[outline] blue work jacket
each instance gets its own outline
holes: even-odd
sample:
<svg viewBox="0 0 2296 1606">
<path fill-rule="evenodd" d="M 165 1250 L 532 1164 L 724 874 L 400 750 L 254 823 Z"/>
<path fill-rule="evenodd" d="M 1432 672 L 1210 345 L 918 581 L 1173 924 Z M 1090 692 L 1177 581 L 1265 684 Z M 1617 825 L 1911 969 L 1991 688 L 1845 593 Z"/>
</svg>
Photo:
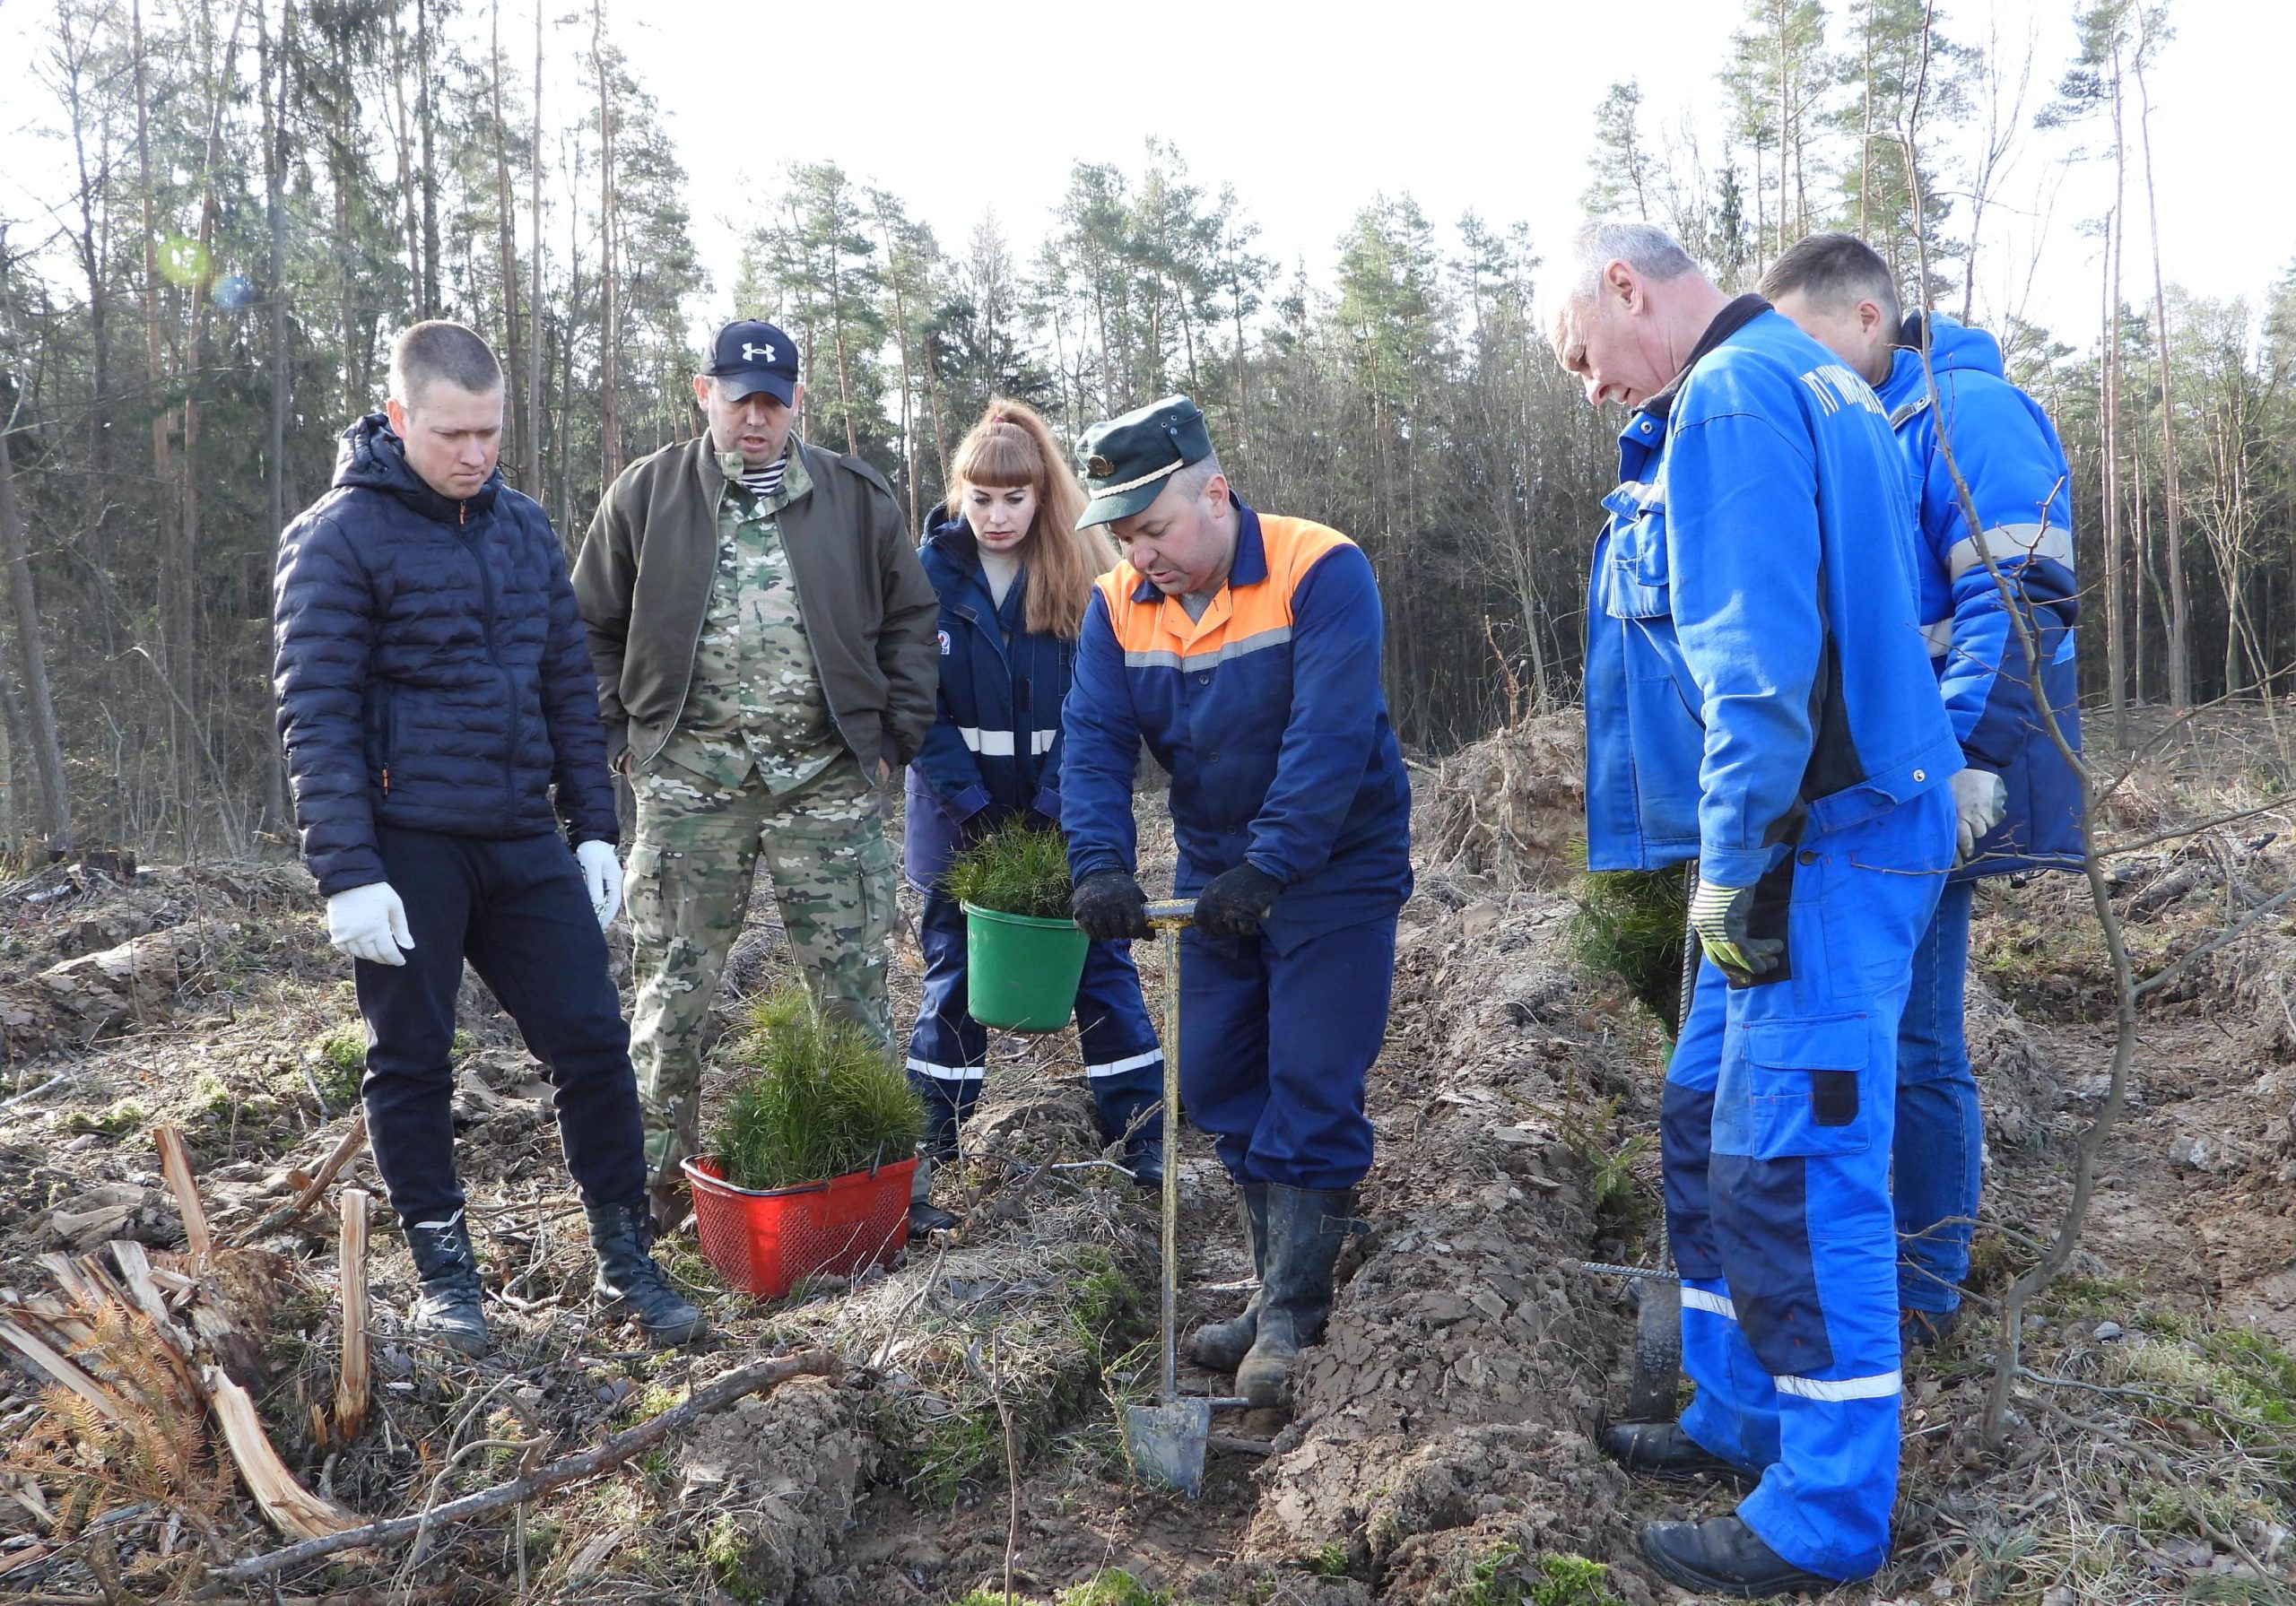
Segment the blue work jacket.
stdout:
<svg viewBox="0 0 2296 1606">
<path fill-rule="evenodd" d="M 919 548 L 919 559 L 940 602 L 937 632 L 940 673 L 935 719 L 909 770 L 904 829 L 904 872 L 920 890 L 933 887 L 964 839 L 1027 809 L 1057 824 L 1061 818 L 1061 706 L 1067 692 L 1075 645 L 1051 633 L 1029 633 L 1023 627 L 1028 572 L 1017 574 L 1000 608 L 993 596 L 970 524 L 960 517 L 932 525 Z"/>
<path fill-rule="evenodd" d="M 1880 403 L 1865 381 L 1757 297 L 1741 297 L 1718 316 L 1675 383 L 1637 410 L 1620 434 L 1620 477 L 1592 562 L 1585 680 L 1589 866 L 1597 870 L 1657 868 L 1698 855 L 1704 878 L 1719 885 L 1752 886 L 1808 825 L 1833 831 L 1872 819 L 1959 770 L 1961 757 L 1936 690 L 1917 612 L 1916 548 L 1905 465 Z"/>
<path fill-rule="evenodd" d="M 1124 562 L 1098 582 L 1080 636 L 1074 681 L 1064 710 L 1063 800 L 1074 875 L 1137 867 L 1131 790 L 1142 740 L 1171 776 L 1170 803 L 1179 857 L 1174 890 L 1187 895 L 1246 861 L 1285 884 L 1264 928 L 1281 952 L 1321 933 L 1392 914 L 1410 894 L 1409 786 L 1381 687 L 1383 617 L 1372 569 L 1361 551 L 1339 533 L 1301 519 L 1261 516 L 1239 502 L 1238 544 L 1226 584 L 1198 621 Z"/>
<path fill-rule="evenodd" d="M 1942 316 L 1925 320 L 1937 392 L 1934 401 L 1918 349 L 1900 349 L 1879 393 L 1913 471 L 1924 561 L 1918 569 L 1920 617 L 1946 709 L 1968 765 L 2004 777 L 2006 814 L 1954 879 L 1969 879 L 2040 867 L 2077 868 L 2083 854 L 2080 779 L 2053 742 L 2038 711 L 2037 687 L 2076 752 L 2080 742 L 2074 625 L 2080 610 L 2074 571 L 2069 466 L 2056 430 L 2039 405 L 2007 380 L 1996 340 Z M 1987 553 L 2001 572 L 2035 642 L 2039 669 L 2031 667 L 2004 592 L 1984 562 Z M 1981 554 L 1939 440 L 1944 436 L 1985 533 Z M 1923 338 L 1922 319 L 1908 320 L 1909 340 Z"/>
</svg>

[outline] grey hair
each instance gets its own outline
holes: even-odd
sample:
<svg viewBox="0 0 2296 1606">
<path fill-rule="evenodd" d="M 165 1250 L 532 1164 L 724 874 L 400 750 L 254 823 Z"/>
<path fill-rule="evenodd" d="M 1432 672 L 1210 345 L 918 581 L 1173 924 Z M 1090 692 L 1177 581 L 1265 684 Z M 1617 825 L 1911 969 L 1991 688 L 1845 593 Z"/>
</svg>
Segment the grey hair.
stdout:
<svg viewBox="0 0 2296 1606">
<path fill-rule="evenodd" d="M 1225 473 L 1215 450 L 1205 456 L 1178 470 L 1170 476 L 1170 489 L 1176 490 L 1184 499 L 1192 499 L 1200 494 L 1212 478 Z"/>
<path fill-rule="evenodd" d="M 1598 290 L 1603 271 L 1613 261 L 1622 261 L 1643 277 L 1661 282 L 1700 271 L 1695 261 L 1671 235 L 1655 225 L 1639 221 L 1600 220 L 1585 223 L 1573 238 L 1570 256 L 1570 275 L 1566 283 L 1566 298 L 1576 301 L 1593 298 Z"/>
</svg>

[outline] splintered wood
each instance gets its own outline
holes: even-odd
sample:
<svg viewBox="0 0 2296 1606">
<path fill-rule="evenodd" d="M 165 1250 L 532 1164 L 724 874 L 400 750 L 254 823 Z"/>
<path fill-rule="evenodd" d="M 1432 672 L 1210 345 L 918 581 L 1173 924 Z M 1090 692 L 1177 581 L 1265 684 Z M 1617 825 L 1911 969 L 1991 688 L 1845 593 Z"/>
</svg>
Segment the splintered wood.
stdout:
<svg viewBox="0 0 2296 1606">
<path fill-rule="evenodd" d="M 188 1249 L 182 1254 L 153 1254 L 135 1240 L 112 1240 L 99 1254 L 40 1255 L 37 1263 L 55 1280 L 56 1294 L 0 1294 L 0 1341 L 117 1429 L 134 1434 L 162 1422 L 189 1423 L 187 1444 L 197 1445 L 200 1419 L 212 1419 L 243 1482 L 267 1520 L 289 1538 L 306 1541 L 357 1525 L 357 1515 L 302 1489 L 282 1462 L 240 1378 L 260 1382 L 262 1343 L 294 1271 L 284 1257 L 255 1248 L 217 1247 L 206 1221 L 187 1147 L 176 1129 L 163 1125 L 152 1133 L 166 1179 L 182 1214 Z M 346 1190 L 344 1205 L 346 1312 L 343 1380 L 337 1391 L 336 1420 L 354 1433 L 367 1403 L 365 1256 L 369 1198 L 361 1190 Z"/>
<path fill-rule="evenodd" d="M 339 1264 L 342 1301 L 342 1350 L 331 1435 L 335 1443 L 347 1443 L 357 1436 L 366 1415 L 370 1399 L 369 1327 L 370 1313 L 366 1276 L 370 1197 L 364 1189 L 344 1188 L 340 1202 Z"/>
</svg>

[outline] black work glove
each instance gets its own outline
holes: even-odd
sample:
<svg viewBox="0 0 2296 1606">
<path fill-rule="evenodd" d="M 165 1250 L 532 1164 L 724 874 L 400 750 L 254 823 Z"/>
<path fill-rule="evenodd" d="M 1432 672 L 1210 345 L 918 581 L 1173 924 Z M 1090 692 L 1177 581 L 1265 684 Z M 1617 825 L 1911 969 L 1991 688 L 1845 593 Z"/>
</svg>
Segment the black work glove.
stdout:
<svg viewBox="0 0 2296 1606">
<path fill-rule="evenodd" d="M 1247 862 L 1215 877 L 1200 893 L 1194 913 L 1194 924 L 1197 931 L 1218 936 L 1240 938 L 1257 933 L 1285 885 L 1283 881 Z"/>
<path fill-rule="evenodd" d="M 1147 898 L 1133 876 L 1119 870 L 1107 870 L 1088 875 L 1072 890 L 1072 912 L 1075 924 L 1095 941 L 1113 941 L 1150 937 L 1152 933 L 1146 918 Z"/>
</svg>

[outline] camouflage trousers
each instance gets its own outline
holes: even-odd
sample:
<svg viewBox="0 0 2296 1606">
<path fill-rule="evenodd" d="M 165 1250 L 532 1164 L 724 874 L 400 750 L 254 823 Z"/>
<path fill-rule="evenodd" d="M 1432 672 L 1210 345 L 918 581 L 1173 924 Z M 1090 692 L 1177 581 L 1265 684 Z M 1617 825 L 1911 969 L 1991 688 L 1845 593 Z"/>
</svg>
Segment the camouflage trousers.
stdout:
<svg viewBox="0 0 2296 1606">
<path fill-rule="evenodd" d="M 769 792 L 753 768 L 737 790 L 658 759 L 633 776 L 638 826 L 627 868 L 627 902 L 632 936 L 635 991 L 631 1046 L 644 1119 L 648 1179 L 657 1185 L 680 1180 L 679 1162 L 698 1150 L 702 1038 L 725 964 L 741 929 L 761 854 L 790 945 L 808 985 L 827 1011 L 855 1022 L 891 1048 L 888 972 L 890 935 L 897 915 L 895 860 L 884 830 L 882 798 L 848 754 L 820 775 L 779 796 Z"/>
</svg>

